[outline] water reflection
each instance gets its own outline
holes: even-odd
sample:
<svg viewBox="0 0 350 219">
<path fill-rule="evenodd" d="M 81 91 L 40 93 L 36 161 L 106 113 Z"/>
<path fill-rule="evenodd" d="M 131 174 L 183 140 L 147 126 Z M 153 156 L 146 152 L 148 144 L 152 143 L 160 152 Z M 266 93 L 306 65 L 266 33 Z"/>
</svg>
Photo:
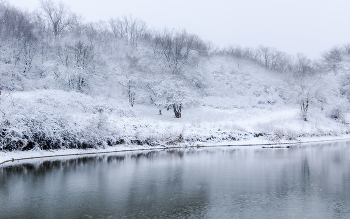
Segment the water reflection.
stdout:
<svg viewBox="0 0 350 219">
<path fill-rule="evenodd" d="M 43 161 L 31 161 L 17 165 L 0 167 L 0 218 L 63 218 L 82 218 L 86 217 L 101 218 L 218 218 L 274 218 L 278 217 L 293 218 L 350 218 L 350 142 L 339 142 L 337 143 L 302 146 L 295 146 L 289 149 L 264 149 L 260 147 L 246 148 L 214 148 L 155 151 L 81 157 Z"/>
</svg>

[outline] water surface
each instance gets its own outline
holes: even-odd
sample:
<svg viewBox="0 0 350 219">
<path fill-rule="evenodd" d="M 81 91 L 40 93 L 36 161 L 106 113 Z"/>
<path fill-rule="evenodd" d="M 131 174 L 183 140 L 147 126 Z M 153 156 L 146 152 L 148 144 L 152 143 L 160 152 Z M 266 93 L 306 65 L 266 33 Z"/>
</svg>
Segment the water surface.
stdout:
<svg viewBox="0 0 350 219">
<path fill-rule="evenodd" d="M 336 143 L 295 146 L 289 149 L 264 149 L 260 147 L 232 147 L 172 150 L 129 153 L 116 153 L 104 155 L 45 160 L 33 160 L 11 165 L 0 167 L 0 218 L 350 218 L 350 142 L 336 142 Z"/>
</svg>

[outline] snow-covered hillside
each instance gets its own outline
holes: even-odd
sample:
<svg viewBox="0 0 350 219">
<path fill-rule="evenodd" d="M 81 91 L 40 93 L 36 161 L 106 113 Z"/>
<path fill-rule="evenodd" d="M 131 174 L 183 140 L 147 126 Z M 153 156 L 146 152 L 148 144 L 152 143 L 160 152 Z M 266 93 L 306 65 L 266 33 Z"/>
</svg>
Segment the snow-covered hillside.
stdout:
<svg viewBox="0 0 350 219">
<path fill-rule="evenodd" d="M 203 143 L 234 142 L 258 138 L 262 141 L 277 142 L 283 140 L 296 140 L 300 137 L 311 136 L 341 135 L 349 132 L 347 113 L 349 109 L 349 54 L 345 47 L 339 50 L 340 55 L 332 50 L 317 62 L 300 55 L 293 57 L 279 51 L 262 46 L 256 49 L 233 47 L 226 49 L 213 49 L 211 45 L 198 37 L 185 31 L 151 30 L 141 20 L 130 17 L 97 23 L 85 23 L 72 19 L 68 25 L 56 30 L 48 17 L 50 12 L 39 14 L 23 12 L 3 2 L 0 6 L 0 19 L 5 21 L 0 28 L 0 127 L 2 131 L 0 137 L 0 150 L 16 150 L 105 147 L 123 144 L 156 145 L 194 145 Z M 59 9 L 52 5 L 54 11 Z"/>
<path fill-rule="evenodd" d="M 122 144 L 169 145 L 184 144 L 195 145 L 204 143 L 208 144 L 213 143 L 239 141 L 243 142 L 253 138 L 260 138 L 262 142 L 278 142 L 282 140 L 296 140 L 300 137 L 310 136 L 339 135 L 349 132 L 345 115 L 342 121 L 329 118 L 325 109 L 329 104 L 322 105 L 316 102 L 310 103 L 307 122 L 303 120 L 293 87 L 293 83 L 288 82 L 286 77 L 277 73 L 268 71 L 251 63 L 224 57 L 214 57 L 196 69 L 202 80 L 203 88 L 195 90 L 190 84 L 183 87 L 185 93 L 195 92 L 198 97 L 191 99 L 193 104 L 182 105 L 181 118 L 176 118 L 171 107 L 168 111 L 164 105 L 160 116 L 158 107 L 147 100 L 151 94 L 148 89 L 140 90 L 141 95 L 144 99 L 138 100 L 136 95 L 135 105 L 131 107 L 126 93 L 115 96 L 91 95 L 82 92 L 44 89 L 29 91 L 3 91 L 1 97 L 1 104 L 3 131 L 1 138 L 2 149 L 11 150 L 15 149 L 26 150 L 37 148 L 43 149 L 104 147 Z"/>
</svg>

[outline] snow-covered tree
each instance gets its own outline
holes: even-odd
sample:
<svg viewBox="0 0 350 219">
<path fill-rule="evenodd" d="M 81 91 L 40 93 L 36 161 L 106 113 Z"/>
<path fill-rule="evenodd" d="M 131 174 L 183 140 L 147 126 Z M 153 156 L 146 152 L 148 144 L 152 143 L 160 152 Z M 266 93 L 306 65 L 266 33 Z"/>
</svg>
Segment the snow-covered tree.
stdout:
<svg viewBox="0 0 350 219">
<path fill-rule="evenodd" d="M 201 40 L 196 35 L 188 34 L 185 30 L 177 32 L 165 30 L 163 33 L 159 33 L 155 36 L 154 41 L 154 49 L 155 55 L 161 57 L 160 60 L 163 60 L 165 62 L 165 66 L 174 74 L 179 74 L 184 66 L 188 64 L 193 64 L 189 62 L 192 60 L 190 56 L 193 54 L 208 55 L 208 48 L 206 44 Z"/>
<path fill-rule="evenodd" d="M 160 116 L 162 109 L 174 109 L 174 114 L 176 118 L 181 118 L 181 111 L 183 106 L 192 104 L 195 100 L 197 96 L 194 93 L 188 86 L 181 81 L 179 79 L 177 76 L 169 76 L 171 77 L 165 77 L 161 80 L 148 84 L 147 86 L 150 91 L 150 96 L 151 102 L 158 108 Z"/>
<path fill-rule="evenodd" d="M 40 0 L 41 6 L 42 9 L 45 14 L 46 17 L 51 26 L 53 34 L 56 37 L 61 36 L 62 34 L 67 28 L 75 23 L 77 18 L 76 15 L 69 11 L 68 7 L 62 3 L 62 2 L 57 5 L 51 0 Z"/>
<path fill-rule="evenodd" d="M 150 90 L 150 98 L 152 103 L 157 107 L 159 111 L 159 115 L 162 115 L 162 110 L 167 107 L 169 107 L 170 103 L 168 101 L 168 96 L 169 96 L 167 87 L 164 86 L 164 83 L 163 85 L 161 80 L 159 83 L 156 82 L 151 85 L 152 84 L 148 84 L 147 86 Z"/>
<path fill-rule="evenodd" d="M 295 88 L 297 101 L 300 107 L 301 115 L 303 120 L 306 121 L 308 120 L 308 114 L 311 106 L 315 104 L 318 101 L 323 101 L 323 96 L 322 87 L 324 86 L 323 79 L 320 75 L 314 75 L 300 72 L 299 74 L 295 74 L 294 77 L 294 86 Z"/>
<path fill-rule="evenodd" d="M 139 19 L 135 18 L 131 16 L 127 17 L 127 16 L 122 17 L 124 18 L 111 19 L 109 23 L 113 33 L 116 39 L 122 39 L 125 43 L 125 44 L 137 47 L 138 44 L 140 40 L 141 40 L 146 36 L 147 32 L 147 27 L 145 22 Z"/>
</svg>

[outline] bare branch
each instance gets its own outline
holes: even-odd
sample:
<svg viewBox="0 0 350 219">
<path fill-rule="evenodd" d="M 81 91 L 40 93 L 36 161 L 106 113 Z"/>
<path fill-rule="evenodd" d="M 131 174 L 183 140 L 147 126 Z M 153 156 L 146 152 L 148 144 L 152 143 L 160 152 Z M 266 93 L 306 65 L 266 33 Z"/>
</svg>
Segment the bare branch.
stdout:
<svg viewBox="0 0 350 219">
<path fill-rule="evenodd" d="M 55 37 L 62 35 L 63 31 L 68 27 L 76 22 L 76 15 L 70 12 L 66 5 L 65 6 L 62 2 L 57 5 L 51 0 L 40 0 L 41 7 L 50 23 L 51 24 L 53 33 Z"/>
</svg>

